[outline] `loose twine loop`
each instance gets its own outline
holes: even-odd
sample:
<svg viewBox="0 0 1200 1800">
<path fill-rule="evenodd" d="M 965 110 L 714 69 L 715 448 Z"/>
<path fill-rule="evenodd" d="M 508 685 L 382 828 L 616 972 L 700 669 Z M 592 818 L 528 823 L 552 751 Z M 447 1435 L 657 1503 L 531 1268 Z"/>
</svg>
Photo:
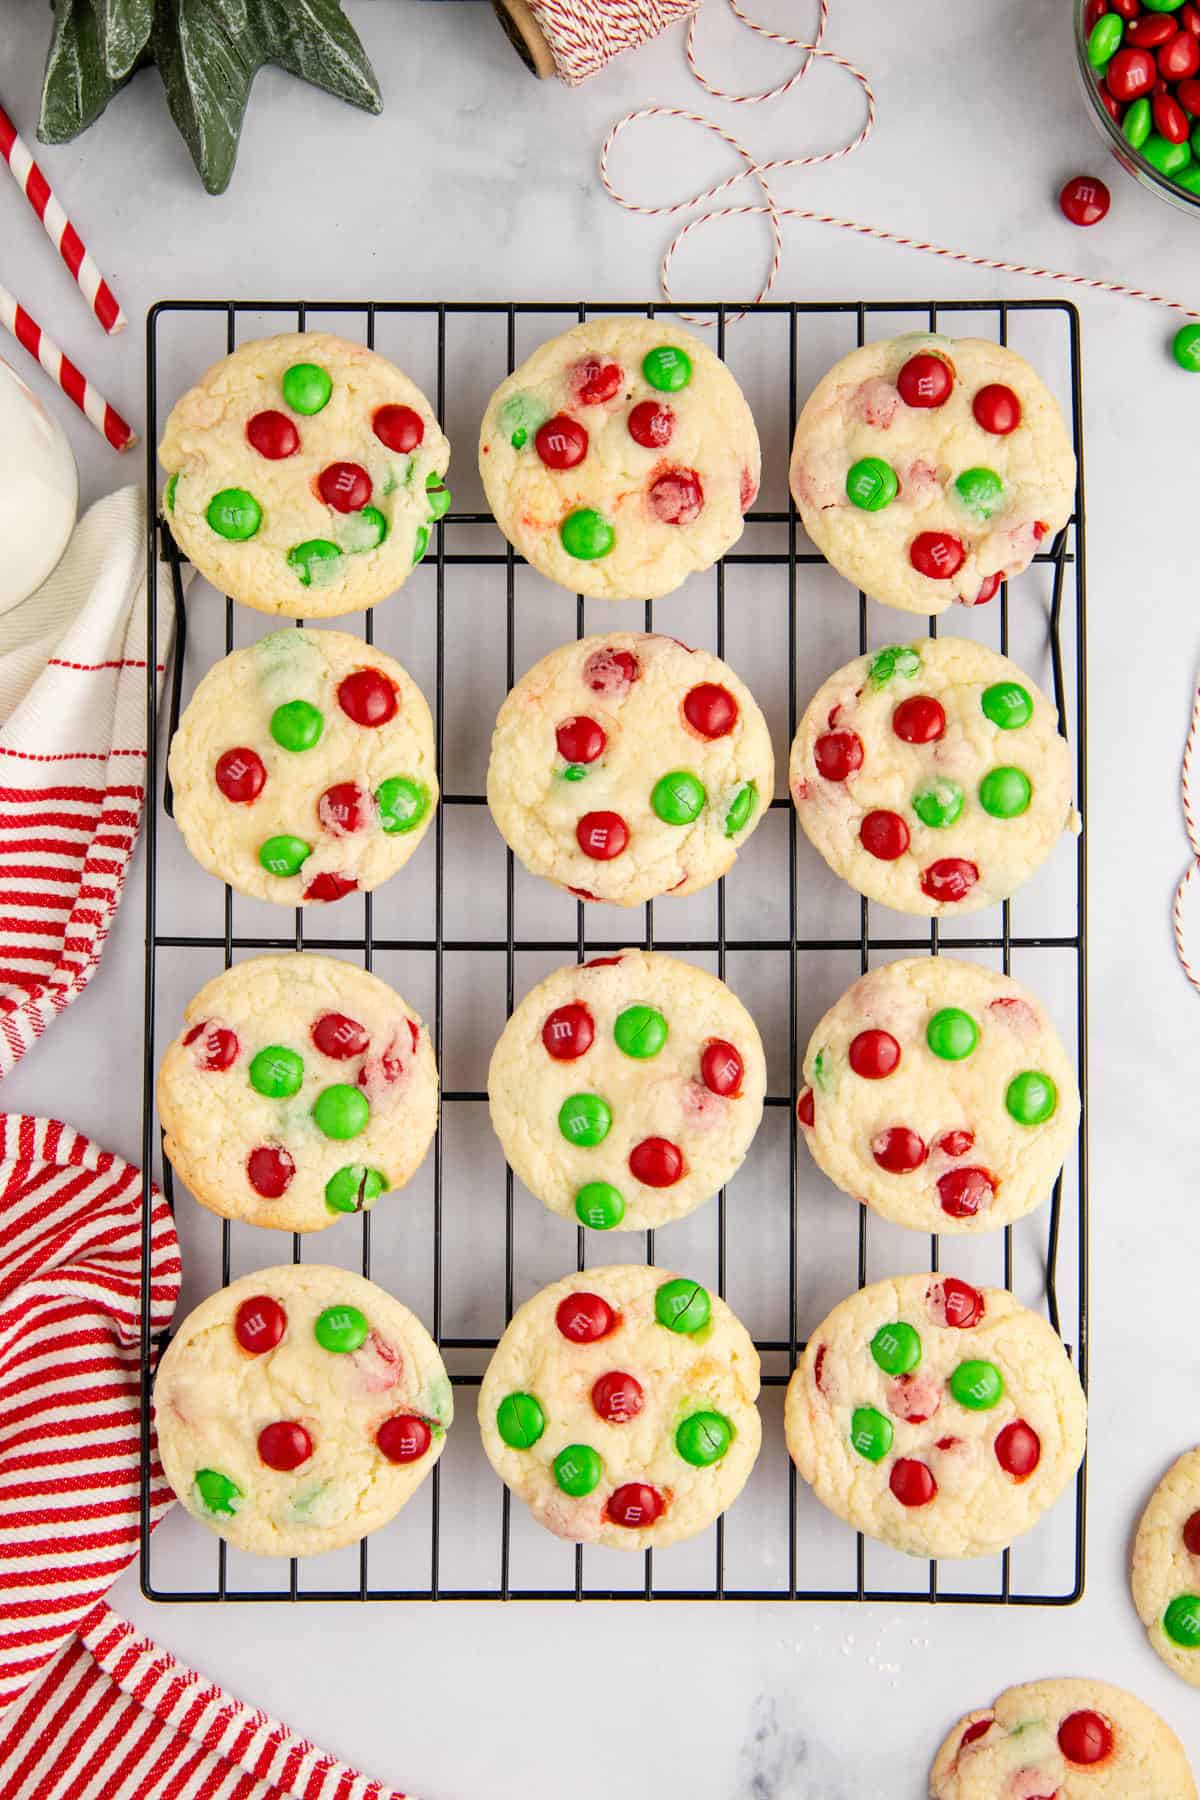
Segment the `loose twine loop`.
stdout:
<svg viewBox="0 0 1200 1800">
<path fill-rule="evenodd" d="M 1193 965 L 1187 950 L 1185 920 L 1185 896 L 1200 867 L 1200 829 L 1193 805 L 1191 789 L 1192 762 L 1200 732 L 1200 687 L 1198 687 L 1193 704 L 1191 720 L 1183 754 L 1181 776 L 1181 799 L 1186 831 L 1191 852 L 1191 860 L 1175 891 L 1173 910 L 1173 928 L 1179 961 L 1190 983 L 1200 991 L 1200 974 Z"/>
</svg>

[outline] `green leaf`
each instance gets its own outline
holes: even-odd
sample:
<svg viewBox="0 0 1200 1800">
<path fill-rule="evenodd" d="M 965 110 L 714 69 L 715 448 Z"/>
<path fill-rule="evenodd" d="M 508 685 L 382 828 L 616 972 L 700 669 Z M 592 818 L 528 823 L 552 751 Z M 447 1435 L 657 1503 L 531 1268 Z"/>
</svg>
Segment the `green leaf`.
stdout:
<svg viewBox="0 0 1200 1800">
<path fill-rule="evenodd" d="M 133 70 L 150 37 L 154 15 L 154 0 L 91 0 L 96 19 L 98 43 L 105 71 L 111 81 L 123 81 Z"/>
<path fill-rule="evenodd" d="M 257 9 L 262 38 L 268 59 L 293 74 L 354 105 L 376 114 L 382 110 L 382 97 L 377 79 L 358 35 L 343 12 L 339 0 L 261 0 Z"/>
<path fill-rule="evenodd" d="M 157 0 L 152 45 L 173 119 L 183 136 L 207 191 L 217 195 L 225 190 L 233 173 L 244 114 L 254 77 L 266 58 L 254 29 L 230 33 L 220 0 Z"/>
<path fill-rule="evenodd" d="M 53 0 L 53 23 L 51 40 L 47 55 L 37 135 L 43 143 L 56 144 L 67 142 L 96 121 L 126 78 L 115 79 L 107 72 L 98 39 L 96 17 L 88 0 Z"/>
</svg>

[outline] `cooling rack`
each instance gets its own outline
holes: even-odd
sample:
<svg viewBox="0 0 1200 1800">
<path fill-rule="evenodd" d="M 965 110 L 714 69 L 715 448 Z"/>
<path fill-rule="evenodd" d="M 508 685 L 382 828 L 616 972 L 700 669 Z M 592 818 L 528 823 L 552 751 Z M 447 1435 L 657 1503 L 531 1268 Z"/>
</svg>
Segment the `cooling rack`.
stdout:
<svg viewBox="0 0 1200 1800">
<path fill-rule="evenodd" d="M 862 901 L 830 874 L 801 835 L 786 790 L 786 751 L 806 698 L 840 661 L 919 629 L 919 622 L 855 597 L 806 539 L 786 490 L 787 453 L 800 403 L 832 360 L 871 338 L 930 328 L 1012 344 L 1037 365 L 1069 419 L 1079 470 L 1073 516 L 1053 544 L 989 605 L 942 616 L 941 629 L 991 642 L 1052 689 L 1075 758 L 1077 803 L 1086 816 L 1085 581 L 1082 410 L 1078 313 L 1061 300 L 768 303 L 741 313 L 707 304 L 701 334 L 735 368 L 764 437 L 765 485 L 736 549 L 669 599 L 640 606 L 570 600 L 527 568 L 499 536 L 471 467 L 479 419 L 492 388 L 543 338 L 591 316 L 668 313 L 644 304 L 168 301 L 153 307 L 147 323 L 148 703 L 155 706 L 159 554 L 168 571 L 177 632 L 168 701 L 147 765 L 143 1262 L 149 1261 L 149 1186 L 156 1170 L 181 1232 L 186 1308 L 239 1273 L 287 1259 L 333 1262 L 373 1276 L 415 1308 L 442 1347 L 459 1405 L 444 1457 L 398 1519 L 353 1549 L 289 1562 L 233 1552 L 178 1508 L 151 1534 L 149 1400 L 157 1355 L 143 1283 L 141 1587 L 150 1598 L 181 1603 L 534 1599 L 864 1601 L 1063 1606 L 1084 1591 L 1086 1477 L 1009 1553 L 976 1562 L 919 1563 L 855 1534 L 825 1512 L 797 1479 L 782 1442 L 782 1394 L 810 1327 L 857 1283 L 926 1266 L 1012 1287 L 1058 1330 L 1087 1385 L 1086 842 L 1067 840 L 1013 902 L 939 927 Z M 409 866 L 378 892 L 292 915 L 223 890 L 187 858 L 173 825 L 165 752 L 187 693 L 216 658 L 276 626 L 194 581 L 185 594 L 183 559 L 158 511 L 155 447 L 168 408 L 205 365 L 249 338 L 292 328 L 332 329 L 390 354 L 426 389 L 457 451 L 450 477 L 457 499 L 402 594 L 370 612 L 333 621 L 398 655 L 431 699 L 443 796 L 433 830 Z M 569 1267 L 644 1258 L 713 1283 L 752 1329 L 764 1366 L 764 1450 L 742 1498 L 711 1530 L 683 1545 L 638 1555 L 559 1543 L 514 1506 L 484 1460 L 472 1414 L 481 1374 L 513 1307 Z M 218 970 L 258 951 L 318 948 L 375 968 L 425 1013 L 442 1071 L 442 1124 L 426 1164 L 405 1192 L 306 1241 L 217 1220 L 177 1190 L 161 1155 L 153 1089 L 157 1062 L 191 993 Z M 491 723 L 505 691 L 536 656 L 568 637 L 633 623 L 673 633 L 728 657 L 765 707 L 780 769 L 777 794 L 731 875 L 703 894 L 622 911 L 575 902 L 525 875 L 492 828 L 482 787 Z M 799 1144 L 793 1105 L 807 1033 L 845 985 L 880 959 L 945 950 L 1018 975 L 1043 997 L 1077 1063 L 1084 1108 L 1079 1141 L 1045 1208 L 987 1239 L 927 1238 L 886 1224 L 830 1189 Z M 730 981 L 757 1016 L 769 1054 L 765 1120 L 743 1170 L 716 1201 L 658 1233 L 576 1235 L 516 1185 L 488 1128 L 483 1076 L 489 1050 L 515 1000 L 554 966 L 628 942 L 688 957 Z"/>
</svg>

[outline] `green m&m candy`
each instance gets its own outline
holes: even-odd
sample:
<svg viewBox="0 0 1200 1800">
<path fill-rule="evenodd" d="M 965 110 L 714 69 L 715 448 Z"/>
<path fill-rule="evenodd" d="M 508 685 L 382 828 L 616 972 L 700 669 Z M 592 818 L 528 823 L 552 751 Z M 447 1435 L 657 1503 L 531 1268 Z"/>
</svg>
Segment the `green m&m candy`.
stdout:
<svg viewBox="0 0 1200 1800">
<path fill-rule="evenodd" d="M 869 1461 L 878 1462 L 890 1452 L 894 1437 L 893 1427 L 887 1417 L 874 1407 L 858 1407 L 852 1413 L 850 1441 L 855 1451 Z"/>
<path fill-rule="evenodd" d="M 227 540 L 244 541 L 254 536 L 261 523 L 261 507 L 252 494 L 242 488 L 229 488 L 215 493 L 206 510 L 206 520 L 214 531 Z"/>
<path fill-rule="evenodd" d="M 847 473 L 845 486 L 847 496 L 855 507 L 872 512 L 882 510 L 894 499 L 898 491 L 898 481 L 894 471 L 888 463 L 878 457 L 866 457 L 852 464 Z"/>
<path fill-rule="evenodd" d="M 325 1187 L 325 1201 L 331 1212 L 350 1213 L 362 1210 L 387 1190 L 388 1183 L 380 1171 L 357 1164 L 343 1167 L 331 1176 Z"/>
<path fill-rule="evenodd" d="M 230 1517 L 234 1515 L 243 1496 L 241 1488 L 228 1476 L 221 1472 L 207 1468 L 198 1470 L 194 1478 L 194 1492 L 202 1510 L 213 1515 Z"/>
<path fill-rule="evenodd" d="M 324 1136 L 337 1140 L 346 1140 L 358 1135 L 366 1126 L 369 1116 L 369 1103 L 361 1088 L 340 1082 L 325 1088 L 319 1093 L 313 1106 L 313 1119 Z"/>
<path fill-rule="evenodd" d="M 615 1228 L 625 1216 L 625 1202 L 620 1192 L 613 1184 L 603 1181 L 594 1181 L 586 1184 L 577 1191 L 574 1204 L 576 1215 L 580 1223 L 594 1230 L 606 1230 Z"/>
<path fill-rule="evenodd" d="M 577 782 L 586 778 L 588 772 L 586 766 L 581 764 L 569 764 L 561 771 L 562 779 L 572 782 Z"/>
<path fill-rule="evenodd" d="M 314 363 L 301 362 L 288 367 L 282 378 L 281 387 L 284 400 L 293 411 L 308 416 L 319 413 L 329 401 L 332 391 L 332 380 L 326 369 Z"/>
<path fill-rule="evenodd" d="M 270 1098 L 286 1098 L 298 1092 L 302 1084 L 304 1067 L 302 1057 L 295 1051 L 283 1046 L 269 1046 L 259 1051 L 253 1058 L 249 1067 L 249 1081 L 257 1093 Z"/>
<path fill-rule="evenodd" d="M 443 518 L 448 511 L 452 502 L 452 496 L 441 475 L 431 469 L 426 478 L 426 489 L 432 515 L 431 522 L 436 522 Z"/>
<path fill-rule="evenodd" d="M 1121 43 L 1124 30 L 1123 20 L 1118 14 L 1106 13 L 1098 19 L 1088 38 L 1087 45 L 1087 57 L 1092 68 L 1102 71 Z"/>
<path fill-rule="evenodd" d="M 627 1056 L 638 1059 L 648 1059 L 657 1056 L 667 1042 L 668 1028 L 664 1016 L 655 1008 L 641 1003 L 626 1008 L 619 1014 L 614 1024 L 614 1037 L 619 1049 Z"/>
<path fill-rule="evenodd" d="M 428 548 L 429 538 L 429 531 L 427 525 L 420 525 L 416 531 L 414 543 L 413 566 L 417 565 L 423 558 Z"/>
<path fill-rule="evenodd" d="M 314 1324 L 314 1335 L 318 1344 L 324 1349 L 335 1354 L 351 1353 L 359 1349 L 368 1336 L 368 1320 L 359 1308 L 347 1304 L 326 1307 L 318 1316 Z"/>
<path fill-rule="evenodd" d="M 718 1462 L 725 1456 L 734 1437 L 734 1429 L 728 1418 L 714 1411 L 703 1411 L 691 1415 L 682 1421 L 676 1432 L 675 1439 L 676 1449 L 683 1460 L 693 1467 L 708 1467 Z"/>
<path fill-rule="evenodd" d="M 1005 1099 L 1006 1108 L 1012 1118 L 1019 1124 L 1033 1126 L 1046 1122 L 1057 1111 L 1057 1088 L 1052 1079 L 1043 1072 L 1029 1070 L 1016 1075 L 1009 1084 Z"/>
<path fill-rule="evenodd" d="M 991 1410 L 1004 1395 L 1004 1382 L 999 1370 L 993 1363 L 979 1359 L 969 1359 L 958 1365 L 950 1377 L 949 1385 L 952 1396 L 964 1408 L 976 1411 Z"/>
<path fill-rule="evenodd" d="M 1176 185 L 1195 195 L 1200 196 L 1200 167 L 1194 161 L 1186 167 L 1176 172 L 1173 178 Z M 1193 139 L 1192 143 L 1193 155 L 1197 154 L 1197 139 L 1200 135 L 1193 131 Z"/>
<path fill-rule="evenodd" d="M 930 782 L 916 792 L 912 799 L 913 810 L 922 823 L 931 828 L 942 829 L 954 824 L 963 810 L 963 795 L 961 787 L 952 780 L 941 778 Z"/>
<path fill-rule="evenodd" d="M 1005 730 L 1019 729 L 1028 723 L 1033 714 L 1033 702 L 1028 690 L 1015 681 L 1007 680 L 990 685 L 981 695 L 981 708 L 988 720 L 999 728 Z"/>
<path fill-rule="evenodd" d="M 1190 323 L 1185 325 L 1175 334 L 1172 344 L 1173 356 L 1179 366 L 1189 372 L 1200 372 L 1200 323 Z"/>
<path fill-rule="evenodd" d="M 655 1297 L 655 1313 L 657 1321 L 668 1329 L 686 1335 L 694 1335 L 708 1324 L 711 1312 L 711 1304 L 708 1292 L 703 1286 L 687 1278 L 679 1277 L 662 1284 L 657 1290 Z"/>
<path fill-rule="evenodd" d="M 999 475 L 989 468 L 980 466 L 967 469 L 954 482 L 955 492 L 965 508 L 981 520 L 989 519 L 998 507 L 1003 490 L 1003 484 Z"/>
<path fill-rule="evenodd" d="M 288 551 L 286 560 L 303 586 L 324 585 L 335 577 L 342 552 L 336 544 L 324 539 L 315 538 L 300 543 Z"/>
<path fill-rule="evenodd" d="M 746 828 L 756 808 L 758 796 L 756 783 L 751 780 L 744 783 L 735 793 L 726 813 L 724 827 L 724 837 L 731 838 L 737 835 Z"/>
<path fill-rule="evenodd" d="M 572 1497 L 584 1497 L 593 1491 L 600 1481 L 603 1471 L 602 1459 L 592 1447 L 587 1445 L 569 1445 L 557 1454 L 552 1465 L 556 1482 L 561 1491 Z"/>
<path fill-rule="evenodd" d="M 1175 143 L 1156 132 L 1152 132 L 1142 147 L 1141 153 L 1146 160 L 1164 176 L 1173 177 L 1191 163 L 1191 149 L 1188 143 Z"/>
<path fill-rule="evenodd" d="M 596 560 L 605 556 L 612 550 L 615 540 L 615 532 L 612 524 L 593 508 L 579 508 L 568 514 L 561 524 L 559 530 L 560 540 L 567 554 L 579 560 Z"/>
<path fill-rule="evenodd" d="M 877 688 L 885 686 L 896 674 L 913 679 L 921 670 L 921 659 L 917 651 L 907 646 L 890 646 L 876 653 L 869 666 L 868 677 L 872 685 Z"/>
<path fill-rule="evenodd" d="M 979 785 L 979 799 L 984 811 L 994 818 L 1007 819 L 1020 816 L 1028 809 L 1032 796 L 1031 783 L 1023 771 L 1010 765 L 991 769 Z"/>
<path fill-rule="evenodd" d="M 509 395 L 500 408 L 500 419 L 503 427 L 509 434 L 513 448 L 522 449 L 532 433 L 536 432 L 548 415 L 545 407 L 526 392 Z"/>
<path fill-rule="evenodd" d="M 505 1444 L 514 1449 L 529 1449 L 542 1437 L 546 1424 L 544 1410 L 535 1396 L 524 1392 L 512 1392 L 504 1398 L 497 1409 L 496 1423 L 499 1434 Z"/>
<path fill-rule="evenodd" d="M 707 804 L 707 793 L 699 778 L 688 770 L 675 770 L 661 777 L 655 784 L 651 794 L 651 804 L 656 815 L 665 823 L 680 826 L 694 822 Z"/>
<path fill-rule="evenodd" d="M 1188 1649 L 1200 1647 L 1200 1595 L 1183 1594 L 1174 1598 L 1166 1609 L 1163 1619 L 1164 1632 L 1173 1643 Z"/>
<path fill-rule="evenodd" d="M 1185 0 L 1143 0 L 1147 10 L 1157 12 L 1172 12 L 1180 9 Z"/>
<path fill-rule="evenodd" d="M 601 1143 L 608 1134 L 612 1124 L 612 1111 L 601 1097 L 588 1093 L 570 1095 L 561 1105 L 557 1116 L 560 1133 L 572 1143 L 581 1147 L 593 1147 Z"/>
<path fill-rule="evenodd" d="M 275 708 L 270 721 L 271 734 L 276 743 L 289 752 L 299 753 L 314 747 L 321 738 L 324 722 L 323 715 L 318 707 L 304 700 L 292 700 Z"/>
<path fill-rule="evenodd" d="M 977 1024 L 970 1014 L 959 1008 L 941 1008 L 929 1020 L 926 1030 L 926 1041 L 931 1052 L 941 1060 L 960 1061 L 971 1055 L 977 1046 L 979 1034 Z"/>
<path fill-rule="evenodd" d="M 402 834 L 413 830 L 425 816 L 430 804 L 428 788 L 411 777 L 399 776 L 389 778 L 382 783 L 375 793 L 381 827 L 387 834 Z"/>
<path fill-rule="evenodd" d="M 176 470 L 169 478 L 166 484 L 164 496 L 164 503 L 167 511 L 174 511 L 175 497 L 180 473 Z"/>
<path fill-rule="evenodd" d="M 510 442 L 513 448 L 518 449 L 523 448 L 527 440 L 528 434 L 524 426 L 519 426 L 512 434 Z"/>
<path fill-rule="evenodd" d="M 896 1376 L 908 1373 L 920 1364 L 922 1353 L 921 1339 L 916 1329 L 905 1321 L 898 1321 L 882 1326 L 871 1340 L 871 1354 L 878 1367 L 889 1375 Z"/>
<path fill-rule="evenodd" d="M 1141 149 L 1149 136 L 1152 128 L 1152 112 L 1150 99 L 1144 95 L 1128 106 L 1121 124 L 1122 133 L 1133 149 Z"/>
<path fill-rule="evenodd" d="M 642 374 L 649 385 L 659 391 L 678 392 L 688 385 L 692 376 L 692 363 L 686 352 L 676 346 L 664 345 L 651 350 L 644 358 L 642 364 Z"/>
<path fill-rule="evenodd" d="M 258 854 L 260 865 L 268 872 L 279 877 L 290 877 L 296 875 L 311 852 L 312 846 L 304 840 L 292 835 L 282 834 L 267 839 L 260 847 Z"/>
<path fill-rule="evenodd" d="M 340 528 L 342 547 L 352 554 L 362 553 L 375 548 L 385 540 L 389 529 L 387 518 L 382 511 L 373 505 L 367 505 L 345 518 Z"/>
</svg>

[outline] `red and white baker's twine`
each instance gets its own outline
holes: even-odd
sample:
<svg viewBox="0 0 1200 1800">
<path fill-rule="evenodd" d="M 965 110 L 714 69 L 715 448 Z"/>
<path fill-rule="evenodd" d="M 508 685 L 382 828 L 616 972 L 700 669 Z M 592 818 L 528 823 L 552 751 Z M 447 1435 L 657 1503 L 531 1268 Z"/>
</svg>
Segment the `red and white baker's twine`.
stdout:
<svg viewBox="0 0 1200 1800">
<path fill-rule="evenodd" d="M 138 440 L 131 427 L 20 304 L 7 288 L 0 285 L 0 323 L 36 358 L 47 373 L 113 447 L 120 451 L 130 449 Z"/>
<path fill-rule="evenodd" d="M 603 69 L 611 59 L 625 50 L 643 45 L 672 25 L 695 13 L 702 0 L 606 0 L 598 7 L 595 0 L 528 0 L 529 8 L 552 54 L 559 77 L 569 85 L 577 85 Z"/>
<path fill-rule="evenodd" d="M 653 104 L 624 115 L 609 131 L 600 152 L 600 178 L 607 193 L 624 209 L 648 217 L 672 217 L 706 207 L 682 225 L 667 247 L 659 270 L 663 299 L 672 303 L 671 270 L 676 252 L 690 232 L 715 220 L 752 216 L 767 216 L 772 228 L 772 253 L 768 273 L 751 304 L 765 300 L 774 288 L 783 257 L 782 220 L 793 219 L 823 224 L 974 267 L 1057 282 L 1136 299 L 1169 308 L 1190 317 L 1200 317 L 1200 311 L 1168 297 L 1135 286 L 1065 271 L 980 256 L 834 214 L 779 204 L 767 180 L 772 173 L 831 162 L 850 155 L 865 143 L 875 124 L 876 100 L 866 73 L 822 45 L 829 17 L 829 0 L 819 0 L 819 19 L 811 42 L 776 32 L 749 17 L 738 0 L 726 0 L 730 11 L 746 28 L 772 43 L 803 53 L 802 63 L 778 84 L 758 92 L 737 92 L 718 88 L 700 69 L 695 51 L 698 16 L 690 13 L 685 46 L 688 65 L 694 79 L 710 96 L 739 105 L 752 105 L 784 96 L 801 81 L 817 58 L 844 70 L 861 88 L 866 104 L 866 120 L 856 136 L 831 151 L 760 161 L 740 140 L 714 120 L 684 108 Z M 610 153 L 618 138 L 633 125 L 653 119 L 673 119 L 701 127 L 735 151 L 745 166 L 717 185 L 669 204 L 643 204 L 626 196 L 615 184 L 609 172 Z M 762 202 L 713 207 L 709 203 L 751 176 L 762 194 Z M 630 44 L 610 34 L 608 53 L 586 72 L 592 73 Z M 605 6 L 603 12 L 663 13 L 664 7 Z M 671 21 L 664 19 L 638 41 L 645 41 Z M 558 7 L 545 4 L 534 8 L 539 15 L 554 12 Z M 559 45 L 548 31 L 551 47 L 558 61 Z M 565 80 L 584 79 L 560 67 Z M 578 0 L 569 10 L 578 13 L 586 0 Z M 603 38 L 608 26 L 592 24 Z"/>
<path fill-rule="evenodd" d="M 1200 827 L 1193 804 L 1191 788 L 1191 768 L 1200 731 L 1200 686 L 1194 699 L 1191 721 L 1183 754 L 1181 778 L 1182 807 L 1192 858 L 1176 889 L 1173 908 L 1173 926 L 1178 957 L 1186 976 L 1194 987 L 1200 990 L 1200 974 L 1191 962 L 1186 946 L 1184 916 L 1184 902 L 1187 891 L 1200 866 Z"/>
<path fill-rule="evenodd" d="M 0 104 L 0 154 L 77 284 L 98 321 L 106 332 L 114 334 L 125 329 L 126 319 L 114 295 L 6 111 Z"/>
</svg>

